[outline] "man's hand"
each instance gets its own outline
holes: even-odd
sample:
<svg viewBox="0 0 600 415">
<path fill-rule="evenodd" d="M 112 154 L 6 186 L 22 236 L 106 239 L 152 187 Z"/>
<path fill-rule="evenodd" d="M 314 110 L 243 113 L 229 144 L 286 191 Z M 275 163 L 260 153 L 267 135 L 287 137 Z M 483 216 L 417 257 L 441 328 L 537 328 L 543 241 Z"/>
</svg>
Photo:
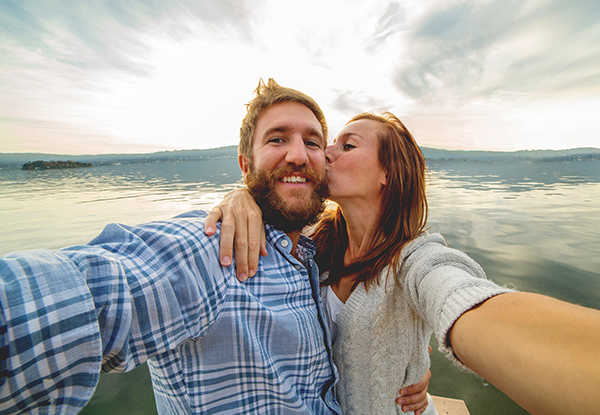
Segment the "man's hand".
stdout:
<svg viewBox="0 0 600 415">
<path fill-rule="evenodd" d="M 407 412 L 414 411 L 415 415 L 420 415 L 424 412 L 428 405 L 427 392 L 428 387 L 431 376 L 431 372 L 428 370 L 424 375 L 420 382 L 400 390 L 400 396 L 397 400 L 397 404 L 402 406 L 402 411 Z M 432 351 L 431 345 L 428 345 L 428 354 L 431 355 Z"/>
<path fill-rule="evenodd" d="M 404 412 L 414 411 L 415 415 L 420 415 L 424 412 L 428 405 L 427 392 L 429 381 L 431 377 L 431 372 L 428 370 L 419 383 L 412 385 L 400 390 L 400 396 L 396 401 L 398 405 L 402 405 L 401 409 Z"/>
<path fill-rule="evenodd" d="M 262 217 L 262 212 L 246 189 L 237 189 L 226 194 L 222 202 L 210 211 L 205 221 L 205 233 L 210 236 L 215 233 L 217 221 L 222 220 L 220 246 L 220 264 L 227 267 L 231 264 L 235 246 L 236 273 L 239 280 L 243 281 L 255 275 L 258 265 L 259 255 L 267 256 L 266 239 Z"/>
</svg>

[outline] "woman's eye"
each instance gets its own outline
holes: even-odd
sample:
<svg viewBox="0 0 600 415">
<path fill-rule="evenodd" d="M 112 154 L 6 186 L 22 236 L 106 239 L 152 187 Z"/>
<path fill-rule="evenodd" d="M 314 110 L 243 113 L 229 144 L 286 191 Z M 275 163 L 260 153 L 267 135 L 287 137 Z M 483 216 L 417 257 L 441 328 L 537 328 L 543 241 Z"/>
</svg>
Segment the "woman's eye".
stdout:
<svg viewBox="0 0 600 415">
<path fill-rule="evenodd" d="M 347 144 L 349 143 L 345 144 L 344 144 L 342 148 L 344 149 L 342 150 L 349 150 L 354 148 L 356 147 L 351 144 Z"/>
</svg>

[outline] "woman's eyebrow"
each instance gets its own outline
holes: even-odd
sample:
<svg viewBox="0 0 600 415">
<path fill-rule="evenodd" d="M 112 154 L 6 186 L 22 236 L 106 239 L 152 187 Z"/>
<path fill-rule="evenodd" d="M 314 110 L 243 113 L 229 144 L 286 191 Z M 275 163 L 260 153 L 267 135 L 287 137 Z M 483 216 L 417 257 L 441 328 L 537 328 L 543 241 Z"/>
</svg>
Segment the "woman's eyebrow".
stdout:
<svg viewBox="0 0 600 415">
<path fill-rule="evenodd" d="M 353 132 L 347 132 L 341 135 L 338 135 L 336 138 L 336 140 L 343 138 L 349 137 L 350 136 L 354 136 L 363 139 L 363 138 L 360 134 Z"/>
</svg>

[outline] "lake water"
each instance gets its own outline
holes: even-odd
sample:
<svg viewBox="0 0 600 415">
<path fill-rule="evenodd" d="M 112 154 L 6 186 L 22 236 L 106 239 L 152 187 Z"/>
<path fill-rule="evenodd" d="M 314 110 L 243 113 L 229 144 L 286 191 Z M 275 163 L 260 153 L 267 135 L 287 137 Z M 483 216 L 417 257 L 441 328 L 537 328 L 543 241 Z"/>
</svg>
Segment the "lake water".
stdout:
<svg viewBox="0 0 600 415">
<path fill-rule="evenodd" d="M 465 251 L 482 265 L 490 279 L 502 285 L 513 285 L 521 290 L 537 292 L 593 308 L 600 307 L 600 162 L 529 163 L 525 162 L 483 163 L 471 161 L 431 161 L 428 195 L 430 207 L 429 230 L 442 233 L 452 247 Z M 192 209 L 207 209 L 217 203 L 225 192 L 242 185 L 236 159 L 227 159 L 188 162 L 102 166 L 86 169 L 40 171 L 0 170 L 0 255 L 17 250 L 40 248 L 56 249 L 69 245 L 85 243 L 97 234 L 109 221 L 133 224 L 168 218 Z M 526 414 L 518 406 L 480 378 L 457 370 L 438 353 L 432 355 L 432 378 L 430 389 L 431 394 L 464 399 L 472 415 L 483 414 Z M 156 414 L 150 380 L 146 367 L 142 366 L 130 373 L 103 375 L 96 394 L 82 414 Z"/>
</svg>

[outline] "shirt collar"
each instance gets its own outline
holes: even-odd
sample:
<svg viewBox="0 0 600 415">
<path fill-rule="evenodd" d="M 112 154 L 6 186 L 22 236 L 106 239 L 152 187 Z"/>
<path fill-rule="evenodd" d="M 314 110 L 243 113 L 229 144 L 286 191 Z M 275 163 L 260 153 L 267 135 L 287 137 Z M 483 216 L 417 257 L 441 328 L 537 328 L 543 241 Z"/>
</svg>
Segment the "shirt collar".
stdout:
<svg viewBox="0 0 600 415">
<path fill-rule="evenodd" d="M 267 242 L 274 246 L 280 247 L 290 253 L 292 248 L 290 239 L 283 231 L 276 229 L 271 224 L 265 224 L 265 230 Z M 304 235 L 300 235 L 297 248 L 297 254 L 305 263 L 305 260 L 311 259 L 315 256 L 317 249 L 316 244 L 310 239 Z"/>
</svg>

